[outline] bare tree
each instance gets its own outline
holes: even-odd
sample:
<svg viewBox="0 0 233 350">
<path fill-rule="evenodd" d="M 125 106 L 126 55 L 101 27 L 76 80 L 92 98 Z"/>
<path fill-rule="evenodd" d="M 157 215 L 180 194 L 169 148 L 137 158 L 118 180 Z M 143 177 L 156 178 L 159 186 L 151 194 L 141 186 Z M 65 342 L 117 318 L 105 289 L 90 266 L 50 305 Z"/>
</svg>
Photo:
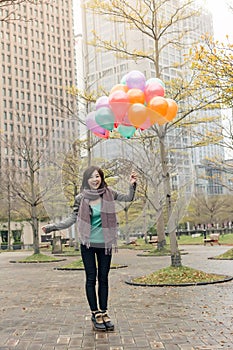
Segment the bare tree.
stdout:
<svg viewBox="0 0 233 350">
<path fill-rule="evenodd" d="M 43 200 L 48 191 L 51 186 L 51 183 L 47 182 L 45 186 L 42 188 L 39 182 L 39 175 L 42 159 L 45 153 L 46 145 L 38 147 L 35 142 L 36 139 L 33 133 L 29 134 L 29 135 L 22 131 L 23 134 L 17 142 L 16 139 L 9 141 L 4 140 L 6 146 L 8 150 L 15 157 L 12 165 L 7 164 L 5 168 L 6 170 L 4 175 L 4 170 L 2 170 L 1 176 L 8 179 L 7 184 L 10 196 L 13 196 L 19 200 L 22 204 L 20 210 L 21 217 L 29 219 L 32 228 L 34 253 L 36 254 L 40 252 L 39 245 L 39 218 L 46 215 L 43 206 Z M 23 126 L 21 130 L 25 130 Z"/>
<path fill-rule="evenodd" d="M 153 136 L 159 138 L 159 145 L 163 183 L 164 185 L 164 197 L 166 202 L 167 216 L 169 218 L 172 212 L 172 197 L 170 179 L 170 174 L 168 164 L 168 151 L 166 143 L 166 138 L 170 130 L 175 127 L 181 128 L 181 126 L 190 123 L 190 116 L 194 111 L 198 111 L 219 101 L 219 96 L 215 93 L 208 93 L 202 90 L 199 84 L 197 90 L 197 82 L 195 74 L 191 74 L 188 65 L 183 61 L 173 62 L 169 67 L 162 65 L 161 58 L 164 51 L 170 48 L 177 52 L 182 50 L 187 54 L 189 34 L 197 29 L 197 27 L 187 27 L 187 20 L 191 18 L 197 18 L 201 15 L 199 9 L 196 10 L 196 2 L 191 0 L 184 1 L 176 7 L 170 7 L 170 14 L 168 18 L 164 14 L 167 6 L 169 6 L 169 1 L 165 0 L 156 1 L 154 0 L 132 2 L 134 1 L 116 1 L 112 2 L 106 1 L 90 0 L 85 2 L 86 9 L 102 16 L 111 23 L 124 23 L 129 29 L 135 33 L 135 37 L 143 37 L 153 42 L 153 48 L 147 49 L 136 48 L 132 44 L 123 39 L 124 35 L 119 35 L 119 39 L 106 39 L 100 36 L 97 32 L 93 31 L 93 38 L 88 38 L 89 43 L 105 51 L 112 51 L 119 57 L 135 61 L 146 60 L 153 63 L 157 78 L 161 78 L 164 70 L 172 68 L 179 72 L 174 80 L 168 82 L 167 94 L 179 103 L 179 116 L 173 123 L 165 124 L 161 126 L 155 125 L 151 128 Z M 181 258 L 178 248 L 175 230 L 170 231 L 171 245 L 171 252 L 172 266 L 181 266 Z M 162 214 L 157 220 L 163 220 Z M 159 226 L 164 227 L 164 224 Z"/>
<path fill-rule="evenodd" d="M 233 206 L 229 205 L 231 201 L 231 197 L 226 195 L 210 196 L 205 195 L 203 192 L 196 193 L 191 202 L 187 217 L 190 221 L 197 225 L 201 223 L 204 224 L 208 224 L 215 225 L 221 223 L 229 218 L 231 214 Z"/>
<path fill-rule="evenodd" d="M 26 21 L 30 21 L 34 19 L 35 18 L 30 18 L 21 15 L 19 10 L 19 6 L 22 6 L 22 4 L 29 4 L 37 6 L 44 3 L 48 3 L 48 4 L 52 1 L 50 0 L 0 0 L 0 10 L 2 10 L 2 12 L 0 18 L 0 22 L 5 22 Z"/>
</svg>

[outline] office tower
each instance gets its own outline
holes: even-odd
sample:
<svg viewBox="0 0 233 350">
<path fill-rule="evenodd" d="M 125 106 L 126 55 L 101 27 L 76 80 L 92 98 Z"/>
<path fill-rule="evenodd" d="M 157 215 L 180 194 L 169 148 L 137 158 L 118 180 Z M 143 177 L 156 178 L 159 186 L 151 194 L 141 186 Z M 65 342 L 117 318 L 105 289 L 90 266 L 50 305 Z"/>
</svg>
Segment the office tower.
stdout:
<svg viewBox="0 0 233 350">
<path fill-rule="evenodd" d="M 104 50 L 85 44 L 93 39 L 92 30 L 105 40 L 120 41 L 127 43 L 128 47 L 144 51 L 153 51 L 154 41 L 140 31 L 133 30 L 122 20 L 121 22 L 107 21 L 105 16 L 101 16 L 89 10 L 83 10 L 83 33 L 84 57 L 88 81 L 92 88 L 97 89 L 103 87 L 106 91 L 110 91 L 111 87 L 118 83 L 125 74 L 132 70 L 137 69 L 144 73 L 147 79 L 155 76 L 155 70 L 154 63 L 144 59 L 137 61 L 122 58 L 119 52 L 118 54 Z M 224 157 L 224 151 L 217 145 L 212 145 L 192 150 L 188 147 L 191 143 L 191 136 L 189 132 L 177 127 L 171 132 L 167 134 L 167 147 L 172 147 L 174 151 L 168 153 L 168 162 L 175 170 L 172 177 L 172 185 L 175 190 L 185 178 L 186 183 L 193 181 L 195 172 L 194 169 L 201 164 L 206 155 Z M 191 17 L 182 22 L 177 23 L 175 28 L 177 33 L 183 33 L 191 29 L 184 38 L 181 37 L 180 46 L 169 45 L 162 51 L 159 63 L 162 69 L 160 78 L 165 81 L 178 77 L 183 70 L 175 64 L 183 62 L 183 56 L 194 42 L 200 41 L 201 35 L 206 33 L 213 34 L 212 15 L 205 9 L 200 15 Z M 117 149 L 115 141 L 108 140 L 100 145 L 96 152 L 103 157 L 113 157 Z M 164 22 L 173 13 L 175 9 L 182 7 L 183 1 L 178 0 L 174 1 L 166 2 L 166 6 L 161 6 L 159 11 L 163 11 Z M 118 147 L 119 152 L 126 153 L 125 146 Z M 194 116 L 196 117 L 203 117 L 202 111 Z M 132 9 L 137 2 L 132 0 Z M 213 124 L 209 123 L 209 128 L 213 128 Z M 198 177 L 194 181 L 199 182 Z"/>
<path fill-rule="evenodd" d="M 73 28 L 73 12 L 71 0 L 49 1 L 22 2 L 17 5 L 2 6 L 0 10 L 0 40 L 1 44 L 0 67 L 1 80 L 0 85 L 0 124 L 1 134 L 4 139 L 1 143 L 0 163 L 3 170 L 6 165 L 15 166 L 27 170 L 27 166 L 17 154 L 11 151 L 7 145 L 15 142 L 19 145 L 22 138 L 32 135 L 35 142 L 35 146 L 38 150 L 45 149 L 57 154 L 68 150 L 73 141 L 78 137 L 77 105 L 75 96 L 67 92 L 69 88 L 76 85 L 76 77 Z"/>
</svg>

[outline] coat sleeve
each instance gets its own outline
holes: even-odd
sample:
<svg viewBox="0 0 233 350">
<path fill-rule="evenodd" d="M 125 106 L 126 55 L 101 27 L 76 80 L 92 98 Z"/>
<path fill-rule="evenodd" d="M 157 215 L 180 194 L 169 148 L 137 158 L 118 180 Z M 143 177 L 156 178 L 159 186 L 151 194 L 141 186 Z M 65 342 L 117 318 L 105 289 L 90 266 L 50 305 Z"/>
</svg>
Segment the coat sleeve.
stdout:
<svg viewBox="0 0 233 350">
<path fill-rule="evenodd" d="M 76 196 L 74 204 L 72 213 L 65 219 L 58 223 L 54 223 L 46 225 L 45 228 L 45 232 L 46 234 L 51 232 L 53 231 L 57 231 L 69 228 L 71 226 L 77 221 L 78 213 L 80 205 L 81 199 L 82 199 L 82 195 L 78 194 L 80 195 Z"/>
<path fill-rule="evenodd" d="M 120 201 L 123 202 L 129 202 L 133 201 L 135 195 L 136 187 L 136 183 L 133 184 L 129 186 L 129 190 L 128 194 L 123 194 L 116 191 L 112 190 L 114 200 Z"/>
</svg>

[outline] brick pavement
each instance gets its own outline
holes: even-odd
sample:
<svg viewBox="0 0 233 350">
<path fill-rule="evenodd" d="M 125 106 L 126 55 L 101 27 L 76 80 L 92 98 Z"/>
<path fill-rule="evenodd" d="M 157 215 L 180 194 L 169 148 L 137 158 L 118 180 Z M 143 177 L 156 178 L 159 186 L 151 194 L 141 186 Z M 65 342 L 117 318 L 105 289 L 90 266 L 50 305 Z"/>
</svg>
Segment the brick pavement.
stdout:
<svg viewBox="0 0 233 350">
<path fill-rule="evenodd" d="M 76 350 L 80 349 L 91 350 L 147 350 L 151 349 L 182 350 L 202 350 L 233 349 L 233 281 L 213 285 L 182 287 L 138 287 L 127 285 L 124 281 L 129 277 L 137 276 L 154 271 L 159 268 L 170 265 L 170 257 L 138 257 L 137 252 L 128 250 L 120 250 L 114 257 L 114 262 L 128 265 L 129 267 L 110 271 L 110 299 L 109 312 L 115 325 L 115 331 L 110 333 L 96 333 L 91 330 L 90 314 L 84 292 L 84 272 L 56 270 L 54 268 L 74 259 L 70 257 L 67 261 L 60 263 L 32 264 L 13 264 L 9 261 L 32 253 L 26 252 L 0 253 L 0 350 Z M 215 272 L 228 275 L 233 275 L 233 261 L 225 261 L 209 260 L 208 257 L 216 255 L 230 248 L 225 246 L 190 246 L 185 248 L 190 253 L 182 256 L 183 264 L 209 272 Z"/>
</svg>

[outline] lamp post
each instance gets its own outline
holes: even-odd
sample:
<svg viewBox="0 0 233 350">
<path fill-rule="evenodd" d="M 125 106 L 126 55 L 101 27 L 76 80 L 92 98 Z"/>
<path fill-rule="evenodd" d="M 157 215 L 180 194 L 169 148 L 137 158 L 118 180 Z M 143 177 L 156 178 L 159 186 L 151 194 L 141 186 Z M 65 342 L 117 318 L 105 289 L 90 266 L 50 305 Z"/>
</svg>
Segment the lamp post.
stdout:
<svg viewBox="0 0 233 350">
<path fill-rule="evenodd" d="M 7 237 L 8 245 L 8 250 L 10 249 L 10 245 L 11 231 L 11 200 L 10 191 L 10 187 L 9 176 L 8 178 L 7 191 L 8 207 L 8 239 Z"/>
</svg>

